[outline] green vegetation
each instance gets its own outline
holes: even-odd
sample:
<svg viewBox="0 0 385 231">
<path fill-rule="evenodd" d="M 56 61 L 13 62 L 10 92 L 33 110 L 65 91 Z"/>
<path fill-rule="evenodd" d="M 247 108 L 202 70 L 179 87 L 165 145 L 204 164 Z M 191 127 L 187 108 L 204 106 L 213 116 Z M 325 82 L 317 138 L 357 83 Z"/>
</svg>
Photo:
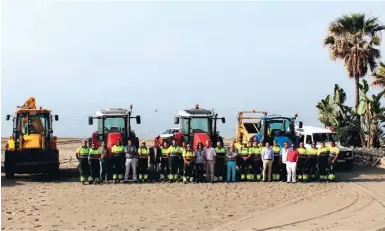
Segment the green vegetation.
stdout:
<svg viewBox="0 0 385 231">
<path fill-rule="evenodd" d="M 365 14 L 357 13 L 359 14 L 344 15 L 331 23 L 328 28 L 328 34 L 324 40 L 324 45 L 329 49 L 331 60 L 343 60 L 348 77 L 355 80 L 355 108 L 344 105 L 347 97 L 345 91 L 337 85 L 335 85 L 333 95 L 329 95 L 317 104 L 318 114 L 318 118 L 325 126 L 334 128 L 342 144 L 352 146 L 379 147 L 381 139 L 385 134 L 385 108 L 381 104 L 381 99 L 385 94 L 385 67 L 383 63 L 378 63 L 381 56 L 379 48 L 381 44 L 381 31 L 385 30 L 385 26 L 379 22 L 377 17 L 366 17 Z M 379 94 L 368 95 L 369 85 L 365 79 L 359 80 L 365 77 L 369 69 L 373 74 L 373 86 L 378 86 L 384 89 Z"/>
</svg>

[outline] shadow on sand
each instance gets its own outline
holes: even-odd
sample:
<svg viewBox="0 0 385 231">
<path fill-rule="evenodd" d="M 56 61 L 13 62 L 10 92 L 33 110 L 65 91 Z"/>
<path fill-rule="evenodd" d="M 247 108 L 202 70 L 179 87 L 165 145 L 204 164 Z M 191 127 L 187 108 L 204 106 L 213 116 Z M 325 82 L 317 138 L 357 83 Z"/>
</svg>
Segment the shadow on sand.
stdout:
<svg viewBox="0 0 385 231">
<path fill-rule="evenodd" d="M 337 172 L 336 174 L 338 178 L 337 180 L 340 182 L 385 182 L 385 169 L 370 167 L 355 167 L 352 171 L 348 172 Z"/>
</svg>

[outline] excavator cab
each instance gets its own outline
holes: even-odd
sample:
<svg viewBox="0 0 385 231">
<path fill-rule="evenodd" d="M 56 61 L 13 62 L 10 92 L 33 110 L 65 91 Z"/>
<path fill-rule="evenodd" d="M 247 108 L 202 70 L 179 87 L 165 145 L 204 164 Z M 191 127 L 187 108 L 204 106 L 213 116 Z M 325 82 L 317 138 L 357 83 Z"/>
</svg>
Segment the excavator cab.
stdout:
<svg viewBox="0 0 385 231">
<path fill-rule="evenodd" d="M 13 132 L 6 146 L 4 166 L 5 166 L 6 177 L 12 177 L 16 173 L 46 173 L 48 172 L 57 174 L 59 167 L 59 153 L 56 146 L 56 142 L 57 138 L 53 135 L 52 123 L 53 119 L 58 120 L 58 115 L 52 116 L 51 111 L 43 108 L 36 109 L 35 99 L 32 97 L 27 100 L 25 104 L 15 111 L 15 116 L 7 115 L 5 119 L 10 120 L 11 116 L 13 119 Z"/>
</svg>

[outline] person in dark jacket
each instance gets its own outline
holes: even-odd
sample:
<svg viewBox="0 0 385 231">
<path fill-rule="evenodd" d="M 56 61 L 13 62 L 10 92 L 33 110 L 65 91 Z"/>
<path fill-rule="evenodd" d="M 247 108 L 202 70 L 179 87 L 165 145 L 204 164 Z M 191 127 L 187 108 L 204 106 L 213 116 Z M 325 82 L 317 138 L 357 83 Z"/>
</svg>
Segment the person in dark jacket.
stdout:
<svg viewBox="0 0 385 231">
<path fill-rule="evenodd" d="M 151 176 L 150 176 L 152 181 L 158 181 L 160 176 L 161 162 L 162 151 L 157 142 L 157 141 L 154 140 L 153 145 L 153 147 L 149 148 L 150 167 L 150 172 Z"/>
</svg>

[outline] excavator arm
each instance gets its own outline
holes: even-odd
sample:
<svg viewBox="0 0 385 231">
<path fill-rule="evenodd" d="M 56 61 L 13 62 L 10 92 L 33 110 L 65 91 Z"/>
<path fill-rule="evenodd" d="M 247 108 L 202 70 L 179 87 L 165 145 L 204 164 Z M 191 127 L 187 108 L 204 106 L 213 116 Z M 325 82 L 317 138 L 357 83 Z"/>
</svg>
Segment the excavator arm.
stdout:
<svg viewBox="0 0 385 231">
<path fill-rule="evenodd" d="M 36 109 L 36 105 L 35 98 L 33 97 L 29 97 L 31 98 L 28 98 L 26 102 L 19 108 L 23 109 Z"/>
</svg>

